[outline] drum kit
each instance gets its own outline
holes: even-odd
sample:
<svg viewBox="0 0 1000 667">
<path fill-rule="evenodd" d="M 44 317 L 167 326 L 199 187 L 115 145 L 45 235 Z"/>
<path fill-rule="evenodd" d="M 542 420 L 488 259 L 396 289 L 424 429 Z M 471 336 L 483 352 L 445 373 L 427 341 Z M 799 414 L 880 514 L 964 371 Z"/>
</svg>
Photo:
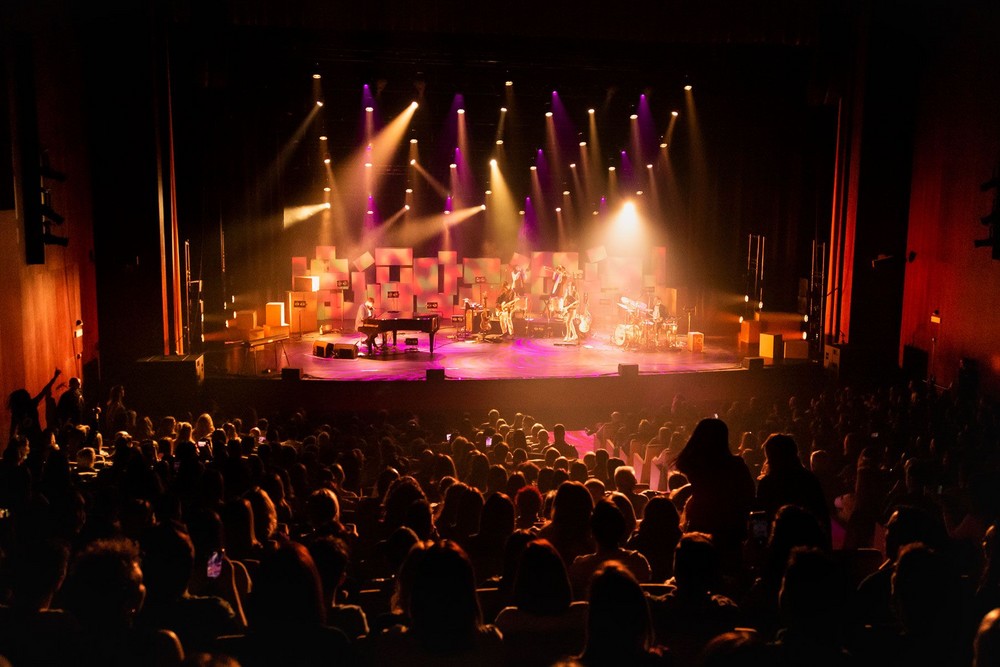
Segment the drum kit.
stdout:
<svg viewBox="0 0 1000 667">
<path fill-rule="evenodd" d="M 611 339 L 612 344 L 621 348 L 648 351 L 681 349 L 685 343 L 677 335 L 678 324 L 676 317 L 661 318 L 645 303 L 622 296 L 617 306 L 626 311 L 625 321 L 617 325 Z"/>
</svg>

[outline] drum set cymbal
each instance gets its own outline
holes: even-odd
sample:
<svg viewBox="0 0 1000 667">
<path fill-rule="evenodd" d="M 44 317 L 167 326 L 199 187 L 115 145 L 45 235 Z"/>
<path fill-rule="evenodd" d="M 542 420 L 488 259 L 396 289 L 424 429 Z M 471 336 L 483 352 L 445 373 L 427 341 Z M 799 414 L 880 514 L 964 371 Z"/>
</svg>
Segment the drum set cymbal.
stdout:
<svg viewBox="0 0 1000 667">
<path fill-rule="evenodd" d="M 683 341 L 677 335 L 677 318 L 656 319 L 654 310 L 642 302 L 622 295 L 617 305 L 627 313 L 624 323 L 618 325 L 612 336 L 611 344 L 628 349 L 651 350 L 665 349 L 672 350 L 683 348 Z"/>
</svg>

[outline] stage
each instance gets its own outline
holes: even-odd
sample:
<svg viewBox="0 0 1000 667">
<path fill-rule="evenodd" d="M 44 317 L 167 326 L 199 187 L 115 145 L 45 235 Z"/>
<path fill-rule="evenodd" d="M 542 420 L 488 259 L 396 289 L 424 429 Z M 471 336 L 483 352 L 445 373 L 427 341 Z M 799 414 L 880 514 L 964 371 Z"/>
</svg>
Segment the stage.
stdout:
<svg viewBox="0 0 1000 667">
<path fill-rule="evenodd" d="M 581 428 L 606 417 L 613 410 L 655 410 L 670 404 L 677 394 L 695 402 L 711 401 L 722 409 L 728 400 L 781 398 L 824 381 L 823 368 L 812 361 L 769 363 L 757 370 L 742 368 L 743 355 L 734 337 L 706 337 L 702 353 L 683 349 L 646 350 L 621 348 L 611 342 L 611 333 L 596 331 L 578 346 L 563 345 L 560 337 L 525 337 L 494 343 L 479 335 L 464 337 L 451 326 L 438 330 L 432 356 L 427 333 L 399 333 L 395 347 L 389 334 L 389 348 L 368 357 L 364 346 L 355 346 L 363 338 L 355 333 L 312 334 L 250 348 L 244 345 L 205 352 L 204 396 L 235 411 L 249 405 L 278 412 L 301 409 L 316 413 L 371 412 L 384 409 L 421 413 L 480 414 L 494 407 L 506 412 L 526 411 L 543 420 L 565 422 L 568 427 Z M 344 358 L 317 356 L 317 347 L 352 353 Z M 354 349 L 364 352 L 352 359 Z"/>
<path fill-rule="evenodd" d="M 618 374 L 619 364 L 637 364 L 644 375 L 696 371 L 715 371 L 738 368 L 741 360 L 735 345 L 727 346 L 722 339 L 706 339 L 703 352 L 692 352 L 684 347 L 673 349 L 627 349 L 613 344 L 609 333 L 597 332 L 581 341 L 579 345 L 564 345 L 561 337 L 525 337 L 495 341 L 498 337 L 477 335 L 462 336 L 452 327 L 440 329 L 435 336 L 434 352 L 430 353 L 428 334 L 400 332 L 395 346 L 390 335 L 386 347 L 368 357 L 365 345 L 357 345 L 360 352 L 357 359 L 315 356 L 316 347 L 356 345 L 363 338 L 358 334 L 312 334 L 249 351 L 241 350 L 229 361 L 228 370 L 245 376 L 266 373 L 280 374 L 281 368 L 299 368 L 303 378 L 327 380 L 424 380 L 428 369 L 443 369 L 447 378 L 463 380 L 566 378 L 598 377 Z M 417 340 L 417 346 L 406 346 L 407 338 Z"/>
</svg>

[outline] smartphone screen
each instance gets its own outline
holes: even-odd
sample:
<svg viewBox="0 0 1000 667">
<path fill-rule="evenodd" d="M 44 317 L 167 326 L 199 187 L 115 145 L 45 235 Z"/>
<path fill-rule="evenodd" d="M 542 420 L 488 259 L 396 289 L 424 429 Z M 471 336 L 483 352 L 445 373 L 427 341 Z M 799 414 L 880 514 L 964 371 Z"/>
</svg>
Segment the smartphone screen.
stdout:
<svg viewBox="0 0 1000 667">
<path fill-rule="evenodd" d="M 207 578 L 216 579 L 221 576 L 222 568 L 222 556 L 220 552 L 214 551 L 210 556 L 207 563 Z"/>
<path fill-rule="evenodd" d="M 751 536 L 758 544 L 763 545 L 767 543 L 769 531 L 769 522 L 766 513 L 761 511 L 750 512 L 750 528 Z"/>
</svg>

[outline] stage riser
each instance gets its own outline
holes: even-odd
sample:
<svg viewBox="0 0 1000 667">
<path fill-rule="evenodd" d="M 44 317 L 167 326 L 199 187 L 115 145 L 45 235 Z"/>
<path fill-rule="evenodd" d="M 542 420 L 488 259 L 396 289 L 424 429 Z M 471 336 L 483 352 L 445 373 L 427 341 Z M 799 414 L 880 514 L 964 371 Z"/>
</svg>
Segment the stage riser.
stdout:
<svg viewBox="0 0 1000 667">
<path fill-rule="evenodd" d="M 303 407 L 313 419 L 325 415 L 374 412 L 382 409 L 456 415 L 467 412 L 477 415 L 495 407 L 505 413 L 528 412 L 545 422 L 561 421 L 569 427 L 580 428 L 608 416 L 612 410 L 634 412 L 645 409 L 654 410 L 670 403 L 675 395 L 681 394 L 693 402 L 746 400 L 753 395 L 764 401 L 785 399 L 792 394 L 814 389 L 827 381 L 820 366 L 812 364 L 766 368 L 762 371 L 734 370 L 646 375 L 633 378 L 615 376 L 559 379 L 408 381 L 346 381 L 324 380 L 283 381 L 277 378 L 208 378 L 204 383 L 202 400 L 213 399 L 225 413 L 241 414 L 250 406 L 256 406 L 261 413 L 287 413 Z M 191 408 L 191 396 L 178 397 L 179 404 Z"/>
</svg>

